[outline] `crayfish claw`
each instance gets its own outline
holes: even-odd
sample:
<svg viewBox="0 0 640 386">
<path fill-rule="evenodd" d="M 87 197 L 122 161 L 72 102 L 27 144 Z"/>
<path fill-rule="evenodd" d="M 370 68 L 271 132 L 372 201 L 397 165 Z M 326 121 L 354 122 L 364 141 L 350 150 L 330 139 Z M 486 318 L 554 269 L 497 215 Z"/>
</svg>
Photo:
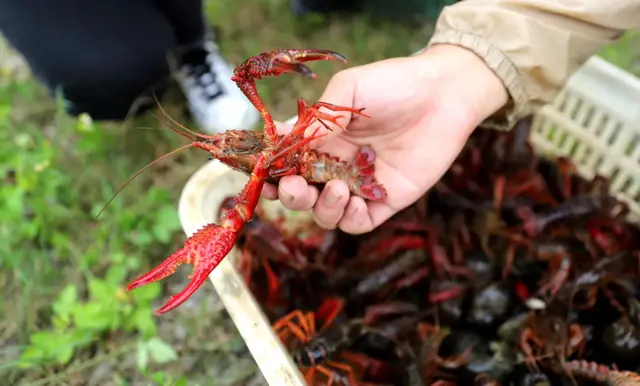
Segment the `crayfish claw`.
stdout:
<svg viewBox="0 0 640 386">
<path fill-rule="evenodd" d="M 311 61 L 326 60 L 341 61 L 346 64 L 348 64 L 348 61 L 345 56 L 336 52 L 328 50 L 312 49 L 286 49 L 285 51 L 290 57 L 292 61 L 305 62 Z"/>
<path fill-rule="evenodd" d="M 271 58 L 267 67 L 267 71 L 293 72 L 298 73 L 304 76 L 315 80 L 317 76 L 310 68 L 303 64 L 304 62 L 324 60 L 342 61 L 346 64 L 348 61 L 344 56 L 336 52 L 326 50 L 304 49 L 287 49 L 283 50 L 277 50 L 265 54 Z"/>
<path fill-rule="evenodd" d="M 315 79 L 316 75 L 311 69 L 302 63 L 311 61 L 326 60 L 341 61 L 347 64 L 347 59 L 339 53 L 327 50 L 307 49 L 279 49 L 259 54 L 248 59 L 243 63 L 235 68 L 233 80 L 241 82 L 251 79 L 259 79 L 260 77 L 269 75 L 276 76 L 288 72 L 293 72 L 302 74 L 303 76 Z"/>
<path fill-rule="evenodd" d="M 299 63 L 295 63 L 297 64 L 291 64 L 291 70 L 295 72 L 299 73 L 306 77 L 313 79 L 317 79 L 317 75 L 308 67 L 303 64 Z"/>
<path fill-rule="evenodd" d="M 253 56 L 249 58 L 235 68 L 231 79 L 236 83 L 239 88 L 257 109 L 265 121 L 264 133 L 273 142 L 278 141 L 278 135 L 272 118 L 258 94 L 255 81 L 267 76 L 279 76 L 286 73 L 298 73 L 309 78 L 316 79 L 317 75 L 308 67 L 303 64 L 310 61 L 327 60 L 340 61 L 348 63 L 345 57 L 339 53 L 327 50 L 309 49 L 277 49 Z"/>
<path fill-rule="evenodd" d="M 316 79 L 317 76 L 310 68 L 303 64 L 304 62 L 324 60 L 341 61 L 347 64 L 347 59 L 339 53 L 327 50 L 305 49 L 287 49 L 283 50 L 277 50 L 265 54 L 270 57 L 270 61 L 267 67 L 269 71 L 275 69 L 285 72 L 295 72 L 312 79 Z"/>
<path fill-rule="evenodd" d="M 190 282 L 179 294 L 172 296 L 168 302 L 156 311 L 157 315 L 167 312 L 177 307 L 189 298 L 192 294 L 196 292 L 210 274 L 226 256 L 234 246 L 237 233 L 233 228 L 212 224 L 208 224 L 193 235 L 185 242 L 184 247 L 177 251 L 164 261 L 149 272 L 136 279 L 126 287 L 127 292 L 139 287 L 165 278 L 173 274 L 178 267 L 183 264 L 190 264 L 194 267 Z"/>
<path fill-rule="evenodd" d="M 265 67 L 269 70 L 274 70 L 282 72 L 293 72 L 298 73 L 304 76 L 309 78 L 316 79 L 317 76 L 309 67 L 298 61 L 292 56 L 286 53 L 277 54 L 270 58 L 268 65 Z"/>
</svg>

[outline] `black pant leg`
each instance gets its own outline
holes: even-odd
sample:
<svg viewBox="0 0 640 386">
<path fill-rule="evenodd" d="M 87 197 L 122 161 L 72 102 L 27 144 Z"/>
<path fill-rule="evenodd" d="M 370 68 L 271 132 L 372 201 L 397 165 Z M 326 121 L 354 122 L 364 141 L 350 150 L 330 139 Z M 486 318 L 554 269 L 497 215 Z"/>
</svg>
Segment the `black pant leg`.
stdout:
<svg viewBox="0 0 640 386">
<path fill-rule="evenodd" d="M 318 13 L 322 14 L 337 13 L 352 13 L 361 12 L 362 9 L 361 0 L 290 0 L 290 5 L 293 13 L 299 16 L 308 13 Z"/>
<path fill-rule="evenodd" d="M 203 11 L 203 0 L 156 0 L 155 2 L 160 10 L 170 22 L 174 28 L 174 32 L 179 45 L 188 45 L 200 41 L 205 34 L 207 29 L 206 22 Z"/>
<path fill-rule="evenodd" d="M 167 53 L 176 41 L 173 28 L 169 21 L 157 8 L 152 0 L 0 0 L 0 30 L 9 41 L 26 59 L 35 75 L 52 91 L 60 91 L 67 102 L 70 114 L 89 113 L 95 120 L 110 119 L 119 120 L 125 118 L 135 99 L 153 87 L 167 82 L 170 74 Z"/>
</svg>

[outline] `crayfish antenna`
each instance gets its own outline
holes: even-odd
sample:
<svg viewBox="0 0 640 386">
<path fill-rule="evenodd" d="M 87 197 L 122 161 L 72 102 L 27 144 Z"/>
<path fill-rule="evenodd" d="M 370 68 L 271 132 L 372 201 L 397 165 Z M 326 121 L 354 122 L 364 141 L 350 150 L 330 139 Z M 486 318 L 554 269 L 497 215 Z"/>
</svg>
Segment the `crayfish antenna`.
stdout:
<svg viewBox="0 0 640 386">
<path fill-rule="evenodd" d="M 165 313 L 179 306 L 198 290 L 210 274 L 228 254 L 236 243 L 237 231 L 233 228 L 212 224 L 208 224 L 193 235 L 186 241 L 183 247 L 149 272 L 136 279 L 127 286 L 125 290 L 130 291 L 141 286 L 163 279 L 173 274 L 178 267 L 183 264 L 191 264 L 193 268 L 189 284 L 179 293 L 172 297 L 160 308 L 156 311 L 156 315 Z"/>
<path fill-rule="evenodd" d="M 185 145 L 162 156 L 151 162 L 139 170 L 124 183 L 120 186 L 114 195 L 109 199 L 105 205 L 96 216 L 96 220 L 100 215 L 111 203 L 124 188 L 139 175 L 150 167 L 161 161 L 186 149 L 194 146 L 196 142 L 216 136 L 213 136 L 197 133 L 189 129 L 172 118 L 161 105 L 154 92 L 154 99 L 160 111 L 165 118 L 174 125 L 169 124 L 162 118 L 151 113 L 155 117 L 170 130 L 192 141 L 192 143 Z M 176 129 L 173 125 L 177 126 L 180 130 Z"/>
<path fill-rule="evenodd" d="M 177 129 L 171 125 L 166 122 L 163 118 L 150 112 L 148 113 L 151 115 L 163 124 L 164 128 L 165 128 L 170 131 L 179 135 L 192 141 L 195 141 L 196 139 L 195 137 Z"/>
<path fill-rule="evenodd" d="M 208 135 L 195 132 L 189 129 L 182 124 L 178 122 L 167 113 L 160 103 L 155 94 L 154 93 L 154 98 L 157 104 L 159 110 L 165 118 L 169 120 L 169 122 L 176 126 L 185 132 L 182 132 L 169 125 L 161 118 L 157 117 L 163 123 L 167 126 L 173 131 L 193 141 L 205 139 L 212 137 L 215 137 L 215 135 Z"/>
<path fill-rule="evenodd" d="M 121 185 L 98 213 L 96 216 L 96 220 L 112 202 L 125 187 L 138 176 L 152 166 L 161 161 L 182 151 L 190 147 L 194 147 L 194 143 L 190 143 L 172 151 L 162 156 L 151 162 L 139 170 L 135 173 Z"/>
</svg>

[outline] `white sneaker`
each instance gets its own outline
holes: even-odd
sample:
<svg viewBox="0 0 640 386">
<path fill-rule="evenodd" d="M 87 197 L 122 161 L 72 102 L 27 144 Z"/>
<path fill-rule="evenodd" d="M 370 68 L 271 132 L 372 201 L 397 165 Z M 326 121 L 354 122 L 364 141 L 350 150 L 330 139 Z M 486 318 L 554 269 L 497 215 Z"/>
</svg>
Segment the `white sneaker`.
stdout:
<svg viewBox="0 0 640 386">
<path fill-rule="evenodd" d="M 216 44 L 211 40 L 207 40 L 202 44 L 180 53 L 179 68 L 175 76 L 187 100 L 191 114 L 201 130 L 211 134 L 219 133 L 231 129 L 253 129 L 260 119 L 260 114 L 232 80 L 233 67 L 222 58 Z"/>
</svg>

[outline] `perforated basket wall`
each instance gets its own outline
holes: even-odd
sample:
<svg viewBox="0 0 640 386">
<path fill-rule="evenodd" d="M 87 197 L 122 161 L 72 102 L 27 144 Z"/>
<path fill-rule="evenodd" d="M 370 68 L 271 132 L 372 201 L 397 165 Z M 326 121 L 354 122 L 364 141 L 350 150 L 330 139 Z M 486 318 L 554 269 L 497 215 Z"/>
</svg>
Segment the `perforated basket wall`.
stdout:
<svg viewBox="0 0 640 386">
<path fill-rule="evenodd" d="M 539 111 L 534 120 L 533 131 L 531 140 L 538 152 L 554 156 L 567 156 L 571 158 L 583 176 L 589 179 L 597 174 L 610 178 L 612 191 L 618 197 L 628 203 L 632 212 L 630 219 L 636 221 L 640 218 L 640 79 L 597 57 L 593 57 L 572 76 L 566 86 L 553 103 L 545 106 Z"/>
</svg>

